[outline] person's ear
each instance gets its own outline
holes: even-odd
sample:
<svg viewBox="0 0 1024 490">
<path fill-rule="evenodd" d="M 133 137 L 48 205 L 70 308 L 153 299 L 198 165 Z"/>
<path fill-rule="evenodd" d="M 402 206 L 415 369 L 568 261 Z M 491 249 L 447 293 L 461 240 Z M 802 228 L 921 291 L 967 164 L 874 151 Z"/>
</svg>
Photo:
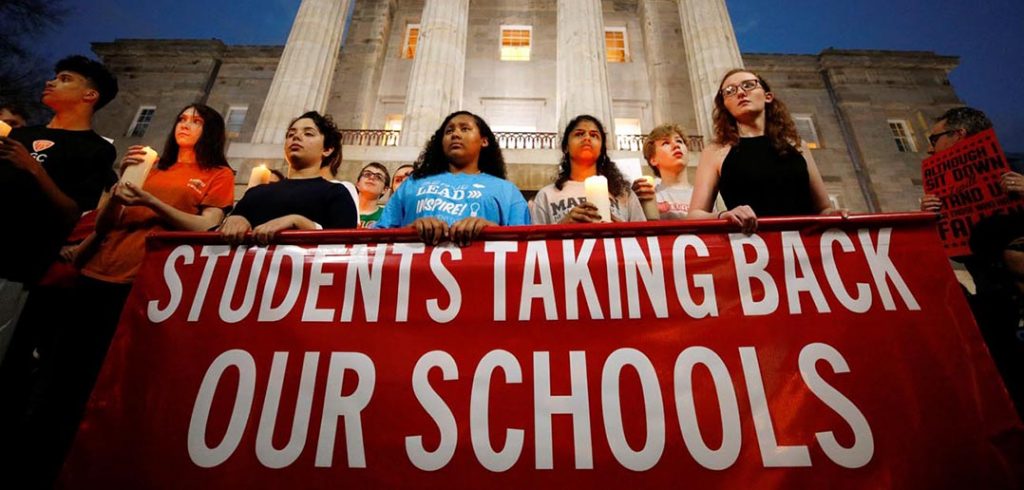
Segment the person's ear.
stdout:
<svg viewBox="0 0 1024 490">
<path fill-rule="evenodd" d="M 490 143 L 488 138 L 484 137 L 482 139 L 481 147 L 484 148 L 488 147 Z"/>
<path fill-rule="evenodd" d="M 324 148 L 322 151 L 322 158 L 325 159 L 332 155 L 334 153 L 335 149 L 331 148 Z"/>
<path fill-rule="evenodd" d="M 90 103 L 97 103 L 100 95 L 98 91 L 94 89 L 87 89 L 83 95 L 83 101 Z"/>
<path fill-rule="evenodd" d="M 766 92 L 765 95 L 765 99 L 766 103 L 769 103 L 773 101 L 774 99 L 774 94 L 771 92 Z"/>
</svg>

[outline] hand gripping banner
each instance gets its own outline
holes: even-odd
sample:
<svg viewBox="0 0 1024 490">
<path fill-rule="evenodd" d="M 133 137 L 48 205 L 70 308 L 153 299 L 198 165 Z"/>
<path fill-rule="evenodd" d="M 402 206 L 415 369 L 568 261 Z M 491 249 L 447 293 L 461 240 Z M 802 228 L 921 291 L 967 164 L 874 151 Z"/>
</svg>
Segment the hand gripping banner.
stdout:
<svg viewBox="0 0 1024 490">
<path fill-rule="evenodd" d="M 295 232 L 273 247 L 226 246 L 213 234 L 165 234 L 153 238 L 61 480 L 66 488 L 292 488 L 389 487 L 456 488 L 515 487 L 798 487 L 997 488 L 1021 485 L 1022 430 L 934 231 L 934 217 L 917 214 L 763 220 L 756 235 L 733 234 L 718 221 L 495 229 L 467 248 L 423 246 L 407 231 Z"/>
</svg>

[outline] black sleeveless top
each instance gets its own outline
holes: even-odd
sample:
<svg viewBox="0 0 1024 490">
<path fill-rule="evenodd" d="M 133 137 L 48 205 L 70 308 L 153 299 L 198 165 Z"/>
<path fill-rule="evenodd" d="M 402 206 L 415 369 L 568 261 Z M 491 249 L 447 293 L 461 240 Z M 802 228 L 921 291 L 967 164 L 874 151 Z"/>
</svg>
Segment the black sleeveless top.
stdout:
<svg viewBox="0 0 1024 490">
<path fill-rule="evenodd" d="M 767 136 L 740 138 L 739 143 L 731 148 L 722 165 L 719 186 L 724 202 L 729 210 L 741 205 L 749 205 L 759 217 L 817 214 L 812 201 L 807 163 L 803 156 L 795 150 L 781 156 L 777 154 Z"/>
</svg>

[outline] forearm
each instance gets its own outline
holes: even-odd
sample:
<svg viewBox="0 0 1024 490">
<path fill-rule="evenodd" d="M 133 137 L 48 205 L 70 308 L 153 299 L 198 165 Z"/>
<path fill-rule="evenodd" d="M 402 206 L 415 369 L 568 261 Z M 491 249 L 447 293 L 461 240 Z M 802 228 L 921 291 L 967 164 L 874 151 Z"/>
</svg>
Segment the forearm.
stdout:
<svg viewBox="0 0 1024 490">
<path fill-rule="evenodd" d="M 29 172 L 37 182 L 46 199 L 58 210 L 64 224 L 72 224 L 76 222 L 80 215 L 80 211 L 77 203 L 60 190 L 44 169 L 40 166 L 36 166 L 33 170 Z"/>
<path fill-rule="evenodd" d="M 715 219 L 719 217 L 717 212 L 712 211 L 706 211 L 701 209 L 697 209 L 691 208 L 687 214 L 687 219 Z"/>
<path fill-rule="evenodd" d="M 116 224 L 118 218 L 124 206 L 113 199 L 101 199 L 104 203 L 99 209 L 96 220 L 95 228 L 95 234 L 102 236 L 109 232 Z"/>
<path fill-rule="evenodd" d="M 200 214 L 197 215 L 182 211 L 159 200 L 154 198 L 152 203 L 149 206 L 166 225 L 170 229 L 186 231 L 206 231 L 218 225 L 223 218 L 223 212 L 214 212 L 205 210 Z"/>
<path fill-rule="evenodd" d="M 323 229 L 318 224 L 311 220 L 301 215 L 292 215 L 294 229 L 299 230 L 316 230 Z"/>
</svg>

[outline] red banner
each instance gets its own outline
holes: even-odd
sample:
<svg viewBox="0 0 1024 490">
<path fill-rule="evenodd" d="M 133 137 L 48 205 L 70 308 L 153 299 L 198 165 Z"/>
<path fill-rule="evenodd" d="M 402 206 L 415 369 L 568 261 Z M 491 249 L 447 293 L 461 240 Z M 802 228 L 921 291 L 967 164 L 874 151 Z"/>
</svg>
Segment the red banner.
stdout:
<svg viewBox="0 0 1024 490">
<path fill-rule="evenodd" d="M 152 241 L 61 481 L 66 488 L 309 488 L 417 486 L 422 488 L 675 486 L 706 487 L 1003 487 L 1020 485 L 1022 426 L 996 373 L 934 231 L 932 217 L 917 214 L 763 220 L 756 235 L 731 234 L 717 222 L 508 228 L 468 247 L 424 247 L 407 232 L 293 232 L 279 246 L 230 248 L 211 235 L 162 235 Z"/>
<path fill-rule="evenodd" d="M 989 129 L 961 141 L 951 148 L 926 159 L 922 162 L 923 187 L 924 193 L 938 196 L 942 202 L 941 218 L 938 224 L 939 234 L 949 256 L 954 257 L 970 255 L 969 241 L 973 226 L 985 217 L 1010 211 L 1024 213 L 1024 202 L 1017 196 L 1006 194 L 1000 184 L 1000 177 L 1011 170 L 993 129 Z"/>
</svg>

